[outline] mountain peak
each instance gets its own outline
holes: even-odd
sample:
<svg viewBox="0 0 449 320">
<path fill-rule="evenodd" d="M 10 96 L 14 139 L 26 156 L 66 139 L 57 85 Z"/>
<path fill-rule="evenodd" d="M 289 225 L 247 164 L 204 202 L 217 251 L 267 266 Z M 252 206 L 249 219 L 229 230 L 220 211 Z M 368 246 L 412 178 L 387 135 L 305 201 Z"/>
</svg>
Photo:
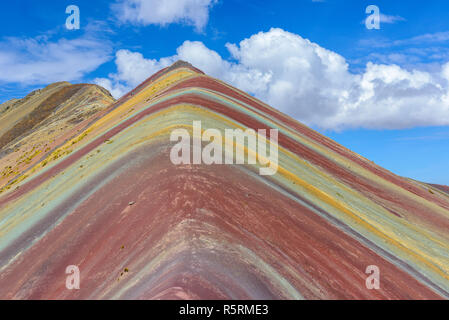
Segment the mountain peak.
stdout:
<svg viewBox="0 0 449 320">
<path fill-rule="evenodd" d="M 204 74 L 186 62 L 179 61 L 155 74 L 117 102 L 81 122 L 61 136 L 46 136 L 39 131 L 6 145 L 16 155 L 0 159 L 4 185 L 0 192 L 0 271 L 0 299 L 258 299 L 433 299 L 449 297 L 449 262 L 447 245 L 449 225 L 449 195 L 436 187 L 402 178 L 374 164 L 244 92 Z M 78 115 L 93 97 L 67 86 L 57 97 L 67 96 L 66 103 L 55 108 L 58 114 Z M 67 264 L 76 266 L 82 274 L 80 290 L 65 290 Z M 66 117 L 49 117 L 36 127 L 59 131 L 67 125 Z M 369 291 L 369 270 L 380 270 L 380 287 Z M 274 163 L 278 170 L 268 176 L 259 173 Z M 97 104 L 109 99 L 97 92 Z"/>
<path fill-rule="evenodd" d="M 169 69 L 173 70 L 174 69 L 184 67 L 192 67 L 194 66 L 190 64 L 190 63 L 183 60 L 178 60 L 170 66 Z"/>
<path fill-rule="evenodd" d="M 167 68 L 166 69 L 165 71 L 168 72 L 175 70 L 179 68 L 188 68 L 194 70 L 199 73 L 203 74 L 205 73 L 194 66 L 190 63 L 183 60 L 179 60 L 177 61 Z"/>
</svg>

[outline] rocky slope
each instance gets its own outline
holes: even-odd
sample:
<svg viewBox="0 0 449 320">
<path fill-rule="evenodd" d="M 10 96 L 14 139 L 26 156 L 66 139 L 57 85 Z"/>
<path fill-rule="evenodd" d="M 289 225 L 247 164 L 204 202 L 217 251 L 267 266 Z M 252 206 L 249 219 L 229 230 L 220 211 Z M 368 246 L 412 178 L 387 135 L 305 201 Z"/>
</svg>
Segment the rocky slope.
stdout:
<svg viewBox="0 0 449 320">
<path fill-rule="evenodd" d="M 0 105 L 0 188 L 22 175 L 38 161 L 44 158 L 59 145 L 79 134 L 88 124 L 91 118 L 100 111 L 111 105 L 115 101 L 107 90 L 96 85 L 82 84 L 73 85 L 67 82 L 61 82 L 52 84 L 43 89 L 34 91 L 22 99 L 15 99 Z"/>
</svg>

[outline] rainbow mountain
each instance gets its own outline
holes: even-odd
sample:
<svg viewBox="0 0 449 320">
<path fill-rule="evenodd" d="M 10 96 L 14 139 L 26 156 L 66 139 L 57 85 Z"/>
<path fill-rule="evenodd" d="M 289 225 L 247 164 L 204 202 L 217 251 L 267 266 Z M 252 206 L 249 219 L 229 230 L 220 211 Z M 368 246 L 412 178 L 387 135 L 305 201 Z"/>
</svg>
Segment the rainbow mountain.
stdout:
<svg viewBox="0 0 449 320">
<path fill-rule="evenodd" d="M 50 114 L 56 110 L 67 110 L 56 122 L 39 119 L 32 127 L 33 138 L 16 134 L 4 137 L 7 130 L 1 132 L 2 150 L 0 165 L 4 166 L 0 189 L 0 299 L 445 299 L 449 297 L 449 193 L 446 187 L 425 184 L 395 175 L 249 95 L 221 81 L 212 78 L 187 63 L 181 61 L 158 72 L 116 102 L 103 89 L 77 97 L 76 107 L 68 107 L 80 89 L 70 88 L 54 99 Z M 259 175 L 260 164 L 173 164 L 169 156 L 174 144 L 170 137 L 173 130 L 182 129 L 192 132 L 194 121 L 201 121 L 202 130 L 212 128 L 223 132 L 227 129 L 277 129 L 278 167 L 274 175 Z M 80 273 L 80 289 L 67 289 L 67 266 L 78 266 Z M 367 288 L 367 271 L 371 265 L 379 269 L 379 288 Z M 54 137 L 52 123 L 62 124 L 61 133 Z M 249 146 L 237 146 L 249 153 L 258 153 Z M 86 112 L 92 104 L 96 105 L 95 112 Z M 15 101 L 0 108 L 0 112 L 13 105 Z M 81 113 L 78 121 L 67 119 Z"/>
</svg>

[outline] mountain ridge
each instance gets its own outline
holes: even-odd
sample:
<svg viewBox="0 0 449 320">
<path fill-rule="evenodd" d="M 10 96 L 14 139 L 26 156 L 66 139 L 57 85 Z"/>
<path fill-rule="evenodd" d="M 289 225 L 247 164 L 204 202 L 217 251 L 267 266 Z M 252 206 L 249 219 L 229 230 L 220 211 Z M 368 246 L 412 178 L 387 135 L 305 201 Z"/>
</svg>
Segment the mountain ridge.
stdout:
<svg viewBox="0 0 449 320">
<path fill-rule="evenodd" d="M 397 176 L 349 150 L 251 96 L 182 62 L 158 72 L 116 102 L 92 116 L 82 130 L 35 163 L 26 174 L 0 191 L 0 298 L 63 299 L 412 299 L 439 299 L 449 297 L 448 254 L 449 198 L 434 187 Z M 279 170 L 274 176 L 264 177 L 257 175 L 259 165 L 174 165 L 170 160 L 170 133 L 177 128 L 192 132 L 193 121 L 201 121 L 203 129 L 215 129 L 221 132 L 228 128 L 275 129 L 279 131 Z M 78 266 L 82 273 L 81 290 L 65 289 L 66 268 L 69 264 Z M 366 288 L 367 266 L 378 266 L 382 275 L 379 291 Z"/>
</svg>

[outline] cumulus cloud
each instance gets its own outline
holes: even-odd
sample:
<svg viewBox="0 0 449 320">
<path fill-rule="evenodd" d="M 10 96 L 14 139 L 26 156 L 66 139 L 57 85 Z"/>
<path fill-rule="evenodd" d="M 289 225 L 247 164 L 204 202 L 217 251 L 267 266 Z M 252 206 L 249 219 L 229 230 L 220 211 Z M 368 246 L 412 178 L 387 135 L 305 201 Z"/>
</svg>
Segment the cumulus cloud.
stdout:
<svg viewBox="0 0 449 320">
<path fill-rule="evenodd" d="M 274 28 L 269 31 L 256 34 L 238 44 L 226 44 L 232 58 L 224 60 L 218 53 L 208 48 L 201 42 L 186 41 L 177 50 L 175 55 L 157 60 L 145 59 L 141 54 L 122 50 L 117 53 L 116 61 L 118 72 L 107 79 L 96 79 L 97 83 L 107 83 L 110 90 L 120 95 L 159 69 L 179 59 L 188 61 L 208 74 L 232 84 L 239 88 L 252 94 L 276 108 L 305 123 L 325 129 L 338 130 L 353 128 L 399 129 L 420 126 L 449 125 L 449 63 L 440 66 L 437 72 L 428 72 L 416 70 L 406 70 L 397 65 L 367 63 L 363 71 L 359 73 L 352 73 L 345 58 L 295 34 Z"/>
<path fill-rule="evenodd" d="M 48 36 L 40 36 L 35 38 L 19 39 L 21 38 L 7 38 L 0 41 L 0 83 L 17 83 L 23 85 L 29 85 L 46 84 L 58 81 L 73 81 L 82 79 L 87 74 L 93 71 L 110 59 L 111 49 L 107 42 L 97 40 L 89 36 L 84 36 L 74 39 L 60 39 L 54 42 Z"/>
<path fill-rule="evenodd" d="M 146 25 L 154 24 L 164 26 L 171 23 L 183 23 L 194 26 L 198 31 L 202 30 L 208 22 L 210 8 L 218 1 L 214 0 L 170 0 L 166 1 L 154 0 L 119 0 L 113 7 L 116 14 L 122 22 L 130 22 L 135 24 Z"/>
<path fill-rule="evenodd" d="M 94 80 L 95 83 L 107 89 L 114 97 L 118 98 L 131 90 L 150 76 L 161 69 L 166 67 L 175 62 L 175 57 L 163 58 L 159 60 L 153 59 L 145 59 L 141 53 L 136 52 L 132 52 L 128 50 L 120 50 L 116 53 L 115 62 L 117 69 L 117 73 L 109 75 L 109 78 L 98 78 Z"/>
</svg>

